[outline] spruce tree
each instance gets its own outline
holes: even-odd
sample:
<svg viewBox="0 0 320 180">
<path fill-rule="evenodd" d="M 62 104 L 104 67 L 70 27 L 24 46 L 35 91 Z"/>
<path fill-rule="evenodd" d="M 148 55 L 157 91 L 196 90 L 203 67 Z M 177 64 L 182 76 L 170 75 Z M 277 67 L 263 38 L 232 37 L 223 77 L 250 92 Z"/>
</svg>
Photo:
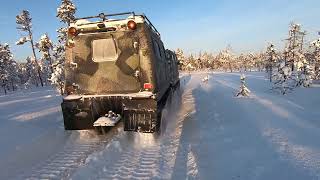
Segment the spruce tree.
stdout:
<svg viewBox="0 0 320 180">
<path fill-rule="evenodd" d="M 63 91 L 65 76 L 64 72 L 65 58 L 65 47 L 67 40 L 67 28 L 75 19 L 76 6 L 75 5 L 72 1 L 73 0 L 62 0 L 60 5 L 57 9 L 57 16 L 56 16 L 60 21 L 60 22 L 64 23 L 63 27 L 62 27 L 57 30 L 58 34 L 58 42 L 57 44 L 53 46 L 53 51 L 52 55 L 54 59 L 54 61 L 52 65 L 52 73 L 50 79 L 52 85 L 56 86 L 61 95 L 64 93 Z"/>
<path fill-rule="evenodd" d="M 236 97 L 241 96 L 245 97 L 249 96 L 251 91 L 247 88 L 245 80 L 246 78 L 244 74 L 243 73 L 240 77 L 240 81 L 241 83 L 240 88 L 237 94 L 236 93 Z"/>
<path fill-rule="evenodd" d="M 18 81 L 17 70 L 17 63 L 14 61 L 13 56 L 13 55 L 8 44 L 6 43 L 4 44 L 0 44 L 0 83 L 3 89 L 5 94 L 7 93 L 7 90 L 11 88 L 14 91 Z"/>
<path fill-rule="evenodd" d="M 266 56 L 267 56 L 266 63 L 266 72 L 268 73 L 269 81 L 272 82 L 273 68 L 274 67 L 277 60 L 277 55 L 275 47 L 273 44 L 271 44 L 267 47 Z"/>
<path fill-rule="evenodd" d="M 312 42 L 311 43 L 311 57 L 314 64 L 314 79 L 315 79 L 319 80 L 320 78 L 320 38 Z"/>
</svg>

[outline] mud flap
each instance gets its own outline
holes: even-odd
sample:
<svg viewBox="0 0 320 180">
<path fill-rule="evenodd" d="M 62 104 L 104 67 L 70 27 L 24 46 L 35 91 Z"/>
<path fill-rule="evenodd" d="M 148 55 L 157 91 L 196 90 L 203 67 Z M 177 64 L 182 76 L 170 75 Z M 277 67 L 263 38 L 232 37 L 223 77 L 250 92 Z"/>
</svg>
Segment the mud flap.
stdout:
<svg viewBox="0 0 320 180">
<path fill-rule="evenodd" d="M 125 118 L 124 125 L 124 130 L 127 131 L 133 131 L 147 133 L 152 133 L 157 131 L 158 124 L 157 115 L 155 111 L 153 110 L 147 110 L 129 109 L 125 109 L 124 112 L 124 120 Z"/>
<path fill-rule="evenodd" d="M 99 98 L 93 97 L 88 98 L 74 99 L 64 99 L 61 105 L 62 110 L 64 119 L 64 125 L 66 130 L 81 130 L 94 129 L 94 123 L 99 117 L 103 116 L 110 110 L 112 110 L 118 114 L 122 114 L 122 102 L 121 104 L 122 98 L 120 97 L 103 97 Z"/>
<path fill-rule="evenodd" d="M 66 130 L 78 130 L 91 129 L 95 128 L 92 125 L 96 118 L 92 110 L 92 102 L 90 101 L 74 100 L 72 101 L 64 101 L 61 105 L 62 110 L 64 118 L 64 126 Z"/>
<path fill-rule="evenodd" d="M 159 123 L 157 116 L 157 101 L 153 99 L 131 99 L 124 102 L 123 116 L 124 126 L 124 130 L 127 131 L 132 131 L 148 133 L 156 132 L 157 131 L 157 127 Z"/>
</svg>

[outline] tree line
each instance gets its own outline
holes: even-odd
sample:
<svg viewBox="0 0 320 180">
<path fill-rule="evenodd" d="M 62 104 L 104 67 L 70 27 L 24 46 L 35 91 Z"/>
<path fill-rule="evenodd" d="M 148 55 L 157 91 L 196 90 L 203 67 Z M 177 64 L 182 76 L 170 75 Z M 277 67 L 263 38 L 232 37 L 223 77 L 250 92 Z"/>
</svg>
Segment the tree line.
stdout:
<svg viewBox="0 0 320 180">
<path fill-rule="evenodd" d="M 231 46 L 228 47 L 216 54 L 207 52 L 201 52 L 197 55 L 190 54 L 186 56 L 183 51 L 184 50 L 178 49 L 175 51 L 178 59 L 180 62 L 180 69 L 184 71 L 197 71 L 206 69 L 211 70 L 228 72 L 243 71 L 251 71 L 255 70 L 262 71 L 264 68 L 264 64 L 263 60 L 264 56 L 264 53 L 255 53 L 241 54 L 239 55 L 233 54 Z"/>
<path fill-rule="evenodd" d="M 274 44 L 270 43 L 264 52 L 240 54 L 233 54 L 231 46 L 230 46 L 216 54 L 205 52 L 200 52 L 198 56 L 192 55 L 185 55 L 181 49 L 177 49 L 175 52 L 180 63 L 180 69 L 184 71 L 194 71 L 209 70 L 229 72 L 266 71 L 269 81 L 274 84 L 273 89 L 278 90 L 284 94 L 296 87 L 300 86 L 309 87 L 315 81 L 320 80 L 320 38 L 310 42 L 305 42 L 305 38 L 307 34 L 302 28 L 300 24 L 291 23 L 289 27 L 288 36 L 285 40 L 284 50 L 277 50 Z"/>
</svg>

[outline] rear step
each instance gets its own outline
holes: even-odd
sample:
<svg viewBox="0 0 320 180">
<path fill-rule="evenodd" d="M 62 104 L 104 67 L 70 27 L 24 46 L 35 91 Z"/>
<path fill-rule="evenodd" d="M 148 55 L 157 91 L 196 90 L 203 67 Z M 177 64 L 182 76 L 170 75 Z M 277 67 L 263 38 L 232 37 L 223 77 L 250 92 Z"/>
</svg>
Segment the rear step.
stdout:
<svg viewBox="0 0 320 180">
<path fill-rule="evenodd" d="M 157 114 L 154 110 L 136 109 L 129 109 L 125 108 L 124 111 L 124 120 L 125 118 L 124 125 L 124 130 L 127 131 L 133 131 L 147 133 L 151 133 L 156 132 L 158 127 L 157 126 L 159 123 L 157 119 Z"/>
<path fill-rule="evenodd" d="M 115 114 L 114 112 L 110 111 L 106 115 L 97 119 L 93 124 L 94 127 L 108 127 L 112 126 L 111 127 L 116 125 L 120 120 L 121 119 L 121 115 L 119 114 Z"/>
<path fill-rule="evenodd" d="M 121 115 L 119 114 L 117 114 L 111 111 L 109 111 L 106 115 L 99 118 L 93 123 L 93 125 L 97 132 L 101 133 L 102 134 L 106 134 L 106 133 L 110 128 L 115 126 L 121 119 Z"/>
</svg>

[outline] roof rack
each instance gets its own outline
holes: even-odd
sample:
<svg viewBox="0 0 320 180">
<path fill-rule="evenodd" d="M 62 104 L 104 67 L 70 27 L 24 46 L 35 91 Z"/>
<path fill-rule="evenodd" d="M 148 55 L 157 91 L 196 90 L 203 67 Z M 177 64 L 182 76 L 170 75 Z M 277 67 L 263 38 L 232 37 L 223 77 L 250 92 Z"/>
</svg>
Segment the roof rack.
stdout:
<svg viewBox="0 0 320 180">
<path fill-rule="evenodd" d="M 135 13 L 133 12 L 124 12 L 124 13 L 108 14 L 100 13 L 99 15 L 95 16 L 91 16 L 80 18 L 75 18 L 75 20 L 86 19 L 99 18 L 103 20 L 106 20 L 108 16 L 109 17 L 116 16 L 126 15 L 130 15 L 135 16 Z"/>
<path fill-rule="evenodd" d="M 145 19 L 148 24 L 152 29 L 153 30 L 159 35 L 161 34 L 158 31 L 148 18 L 145 14 L 140 15 L 136 15 L 135 12 L 125 12 L 123 13 L 108 14 L 100 13 L 99 15 L 95 16 L 91 16 L 80 18 L 75 18 L 75 21 L 83 19 L 88 19 L 99 18 L 103 21 L 107 20 L 108 19 L 107 17 L 117 16 L 128 15 L 132 15 L 133 17 L 137 16 L 141 16 Z"/>
<path fill-rule="evenodd" d="M 148 18 L 144 13 L 143 15 L 140 15 L 145 18 L 146 21 L 153 30 L 160 36 L 160 33 L 158 31 Z"/>
</svg>

